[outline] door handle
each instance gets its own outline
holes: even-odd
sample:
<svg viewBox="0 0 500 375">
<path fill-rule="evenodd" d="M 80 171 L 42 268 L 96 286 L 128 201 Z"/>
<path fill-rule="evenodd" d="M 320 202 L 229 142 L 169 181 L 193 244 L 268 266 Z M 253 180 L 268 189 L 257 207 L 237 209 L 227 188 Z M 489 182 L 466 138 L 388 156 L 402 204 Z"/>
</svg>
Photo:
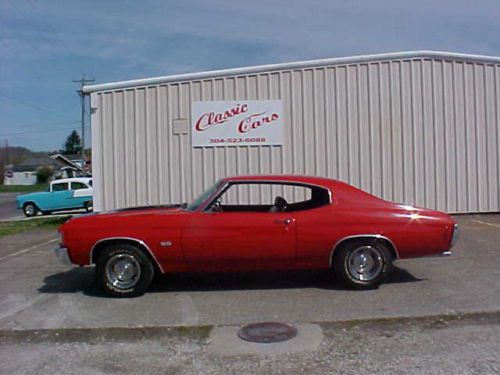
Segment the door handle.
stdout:
<svg viewBox="0 0 500 375">
<path fill-rule="evenodd" d="M 275 223 L 279 224 L 283 224 L 288 225 L 292 223 L 293 219 L 287 218 L 285 219 L 277 219 L 276 218 Z"/>
</svg>

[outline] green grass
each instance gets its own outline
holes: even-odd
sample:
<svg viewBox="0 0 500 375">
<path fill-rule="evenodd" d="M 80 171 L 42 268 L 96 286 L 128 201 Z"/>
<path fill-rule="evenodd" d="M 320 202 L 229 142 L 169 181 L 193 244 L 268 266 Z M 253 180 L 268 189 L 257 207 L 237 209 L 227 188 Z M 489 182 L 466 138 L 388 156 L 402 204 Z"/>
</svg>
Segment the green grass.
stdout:
<svg viewBox="0 0 500 375">
<path fill-rule="evenodd" d="M 25 185 L 0 185 L 0 193 L 7 193 L 12 192 L 17 193 L 15 192 L 26 193 L 43 191 L 47 190 L 48 184 L 44 183 L 45 184 Z"/>
<path fill-rule="evenodd" d="M 54 230 L 58 228 L 58 226 L 62 224 L 69 219 L 70 216 L 58 216 L 60 217 L 37 218 L 28 219 L 24 220 L 0 222 L 0 237 L 29 231 L 34 230 Z"/>
</svg>

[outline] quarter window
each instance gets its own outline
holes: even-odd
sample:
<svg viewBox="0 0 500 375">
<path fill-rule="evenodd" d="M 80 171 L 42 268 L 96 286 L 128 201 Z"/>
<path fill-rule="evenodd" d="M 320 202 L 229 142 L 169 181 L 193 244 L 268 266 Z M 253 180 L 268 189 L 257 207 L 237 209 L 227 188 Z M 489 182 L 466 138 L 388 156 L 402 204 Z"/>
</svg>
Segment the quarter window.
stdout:
<svg viewBox="0 0 500 375">
<path fill-rule="evenodd" d="M 80 182 L 72 182 L 71 185 L 72 190 L 86 189 L 89 187 L 85 184 Z"/>
</svg>

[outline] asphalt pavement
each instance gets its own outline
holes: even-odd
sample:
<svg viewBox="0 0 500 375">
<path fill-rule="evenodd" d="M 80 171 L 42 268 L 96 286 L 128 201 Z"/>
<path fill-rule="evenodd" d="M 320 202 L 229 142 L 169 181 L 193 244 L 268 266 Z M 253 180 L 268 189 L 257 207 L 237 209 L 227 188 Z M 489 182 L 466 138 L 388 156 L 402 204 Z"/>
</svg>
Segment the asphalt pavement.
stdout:
<svg viewBox="0 0 500 375">
<path fill-rule="evenodd" d="M 335 369 L 343 373 L 390 372 L 403 374 L 407 362 L 414 373 L 497 373 L 500 366 L 499 352 L 500 270 L 496 261 L 500 253 L 500 214 L 455 216 L 461 227 L 461 235 L 451 257 L 427 258 L 400 261 L 387 283 L 373 291 L 347 291 L 334 281 L 328 272 L 305 272 L 169 275 L 158 278 L 148 294 L 134 299 L 114 299 L 103 296 L 94 285 L 94 268 L 68 268 L 58 264 L 53 253 L 56 240 L 55 233 L 41 232 L 0 238 L 0 372 L 35 372 L 35 364 L 49 374 L 58 362 L 71 373 L 70 364 L 76 363 L 92 372 L 110 373 L 124 369 L 112 359 L 130 356 L 126 373 L 132 373 L 148 354 L 151 360 L 150 373 L 199 373 L 220 373 L 222 362 L 228 365 L 226 373 L 298 373 L 303 369 Z M 241 324 L 263 321 L 279 321 L 296 325 L 305 342 L 293 341 L 289 350 L 281 352 L 277 344 L 254 348 L 244 346 L 234 337 Z M 457 324 L 444 329 L 428 329 L 417 324 L 422 317 L 436 322 L 465 319 L 468 324 Z M 26 362 L 8 355 L 30 351 L 34 354 L 34 362 Z M 118 340 L 112 335 L 124 333 L 145 334 L 141 339 L 127 337 Z M 385 332 L 385 322 L 393 322 L 408 324 Z M 366 320 L 373 323 L 375 328 L 351 330 Z M 57 338 L 73 331 L 74 339 L 60 344 Z M 339 335 L 331 328 L 333 324 L 346 325 Z M 104 335 L 101 343 L 94 343 L 90 337 Z M 110 345 L 110 352 L 104 357 L 105 343 Z M 96 356 L 95 368 L 87 361 Z M 232 358 L 219 363 L 216 358 Z M 240 359 L 248 354 L 253 360 Z M 156 337 L 156 332 L 164 332 L 164 336 Z M 430 372 L 429 364 L 438 370 Z M 193 340 L 190 332 L 198 332 Z M 61 347 L 64 354 L 57 354 Z M 390 353 L 399 350 L 396 356 Z"/>
<path fill-rule="evenodd" d="M 17 209 L 15 198 L 22 193 L 0 193 L 0 220 L 12 220 L 22 218 L 24 217 L 22 211 Z"/>
<path fill-rule="evenodd" d="M 25 234 L 0 239 L 0 329 L 101 328 L 105 327 L 227 325 L 274 320 L 299 323 L 342 321 L 356 319 L 395 317 L 406 317 L 490 311 L 500 311 L 500 269 L 496 261 L 500 252 L 500 215 L 457 216 L 461 229 L 461 236 L 451 257 L 427 258 L 399 261 L 388 282 L 375 291 L 347 291 L 334 280 L 329 272 L 293 272 L 269 273 L 168 275 L 158 278 L 147 295 L 131 299 L 114 299 L 103 296 L 94 284 L 94 267 L 81 268 L 59 265 L 53 253 L 56 234 L 42 236 Z"/>
<path fill-rule="evenodd" d="M 433 318 L 341 323 L 323 323 L 314 325 L 322 334 L 319 344 L 301 350 L 276 354 L 276 349 L 281 344 L 261 344 L 261 355 L 234 354 L 234 348 L 229 347 L 221 348 L 214 345 L 216 327 L 210 330 L 205 327 L 194 328 L 116 329 L 69 331 L 12 332 L 0 337 L 0 372 L 7 374 L 142 374 L 259 374 L 308 375 L 349 374 L 448 374 L 452 375 L 471 374 L 487 375 L 500 373 L 500 314 L 480 314 L 455 319 Z"/>
</svg>

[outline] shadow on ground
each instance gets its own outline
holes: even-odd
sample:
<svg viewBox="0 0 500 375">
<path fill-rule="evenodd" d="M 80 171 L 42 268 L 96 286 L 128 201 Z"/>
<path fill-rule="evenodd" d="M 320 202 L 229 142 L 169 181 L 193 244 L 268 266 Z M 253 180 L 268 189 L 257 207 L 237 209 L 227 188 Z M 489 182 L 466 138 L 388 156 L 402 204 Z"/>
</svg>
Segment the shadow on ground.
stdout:
<svg viewBox="0 0 500 375">
<path fill-rule="evenodd" d="M 150 288 L 149 293 L 206 291 L 286 289 L 305 288 L 316 288 L 332 290 L 341 290 L 345 289 L 334 277 L 331 271 L 287 271 L 285 272 L 261 272 L 194 274 L 195 273 L 162 275 L 157 277 Z M 87 268 L 75 268 L 68 271 L 47 276 L 44 280 L 44 285 L 37 290 L 41 293 L 82 293 L 89 296 L 100 297 L 105 295 L 95 286 L 95 270 L 92 266 Z M 403 268 L 395 267 L 385 283 L 405 283 L 422 281 Z"/>
</svg>

